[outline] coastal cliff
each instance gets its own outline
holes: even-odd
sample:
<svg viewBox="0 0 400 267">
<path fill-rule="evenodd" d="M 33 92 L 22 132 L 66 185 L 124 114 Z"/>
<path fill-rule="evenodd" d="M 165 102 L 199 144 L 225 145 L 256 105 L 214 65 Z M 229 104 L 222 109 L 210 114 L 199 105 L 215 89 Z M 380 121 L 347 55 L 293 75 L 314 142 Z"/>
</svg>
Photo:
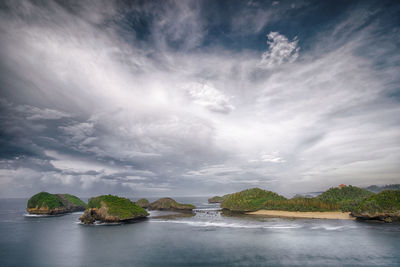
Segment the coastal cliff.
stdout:
<svg viewBox="0 0 400 267">
<path fill-rule="evenodd" d="M 27 205 L 27 212 L 31 214 L 48 215 L 55 215 L 69 213 L 71 212 L 84 211 L 86 207 L 85 203 L 77 197 L 69 194 L 51 194 L 47 192 L 41 192 L 29 198 Z"/>
<path fill-rule="evenodd" d="M 172 211 L 187 212 L 191 212 L 195 207 L 194 205 L 188 204 L 182 204 L 175 201 L 174 199 L 170 198 L 162 198 L 152 203 L 148 206 L 149 211 L 150 210 L 157 210 Z"/>
<path fill-rule="evenodd" d="M 133 202 L 126 198 L 116 196 L 112 195 L 104 195 L 92 198 L 88 202 L 87 208 L 84 213 L 80 218 L 81 222 L 85 224 L 92 224 L 97 221 L 103 223 L 128 222 L 139 219 L 147 217 L 149 215 L 144 209 Z"/>
</svg>

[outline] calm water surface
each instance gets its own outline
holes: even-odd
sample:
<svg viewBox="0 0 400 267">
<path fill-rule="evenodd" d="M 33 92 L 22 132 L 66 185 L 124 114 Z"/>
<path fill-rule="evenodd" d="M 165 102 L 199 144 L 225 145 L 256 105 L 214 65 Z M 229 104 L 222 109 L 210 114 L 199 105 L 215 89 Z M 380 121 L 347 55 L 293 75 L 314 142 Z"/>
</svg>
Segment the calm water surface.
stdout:
<svg viewBox="0 0 400 267">
<path fill-rule="evenodd" d="M 78 223 L 79 213 L 55 217 L 24 217 L 26 199 L 0 199 L 0 266 L 400 266 L 400 224 L 361 223 L 356 221 L 336 220 L 298 220 L 266 218 L 240 217 L 226 217 L 214 210 L 219 207 L 215 204 L 207 204 L 205 198 L 176 198 L 176 200 L 194 204 L 199 208 L 193 217 L 175 217 L 159 218 L 160 212 L 152 212 L 150 219 L 132 224 L 84 226 Z"/>
</svg>

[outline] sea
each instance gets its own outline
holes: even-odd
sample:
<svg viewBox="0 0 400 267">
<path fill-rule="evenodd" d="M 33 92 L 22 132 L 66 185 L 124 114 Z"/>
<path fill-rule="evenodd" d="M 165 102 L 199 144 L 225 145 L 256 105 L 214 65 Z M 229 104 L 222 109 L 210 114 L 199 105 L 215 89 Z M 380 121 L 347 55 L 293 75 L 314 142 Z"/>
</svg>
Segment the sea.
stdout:
<svg viewBox="0 0 400 267">
<path fill-rule="evenodd" d="M 268 218 L 249 216 L 227 216 L 220 213 L 219 204 L 209 204 L 206 197 L 186 198 L 175 197 L 176 201 L 195 204 L 197 208 L 191 216 L 158 211 L 152 212 L 148 219 L 129 224 L 112 224 L 82 225 L 78 220 L 82 213 L 74 213 L 61 216 L 29 216 L 25 211 L 27 199 L 0 199 L 0 266 L 179 266 L 366 266 L 400 266 L 400 225 L 395 223 L 390 224 L 344 220 L 292 219 Z"/>
</svg>

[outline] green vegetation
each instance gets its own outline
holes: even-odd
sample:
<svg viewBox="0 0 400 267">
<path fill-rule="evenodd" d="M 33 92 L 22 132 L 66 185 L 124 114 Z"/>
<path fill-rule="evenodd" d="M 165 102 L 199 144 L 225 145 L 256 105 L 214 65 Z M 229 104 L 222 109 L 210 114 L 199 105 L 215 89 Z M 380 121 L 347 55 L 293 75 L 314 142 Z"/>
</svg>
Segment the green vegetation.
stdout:
<svg viewBox="0 0 400 267">
<path fill-rule="evenodd" d="M 264 209 L 271 210 L 299 211 L 304 211 L 302 212 L 311 211 L 320 211 L 318 212 L 327 211 L 340 210 L 340 205 L 336 203 L 331 203 L 322 201 L 317 198 L 295 197 L 296 198 L 281 200 L 271 200 L 264 203 Z"/>
<path fill-rule="evenodd" d="M 63 194 L 60 196 L 62 196 L 66 199 L 72 204 L 78 206 L 86 206 L 85 202 L 84 202 L 80 199 L 77 197 L 73 195 L 67 194 Z"/>
<path fill-rule="evenodd" d="M 374 195 L 373 195 L 363 200 L 356 206 L 354 208 L 352 212 L 355 216 L 363 214 L 369 214 L 369 216 L 373 216 L 380 213 L 400 213 L 400 190 L 386 190 Z"/>
<path fill-rule="evenodd" d="M 174 200 L 170 198 L 162 198 L 150 204 L 149 207 L 150 210 L 163 210 L 182 211 L 190 211 L 195 208 L 195 206 L 190 204 L 183 204 L 179 203 Z"/>
<path fill-rule="evenodd" d="M 320 195 L 317 198 L 322 201 L 328 203 L 335 204 L 339 205 L 342 211 L 350 211 L 359 203 L 364 199 L 375 194 L 365 189 L 349 185 L 350 186 L 344 186 L 341 188 L 331 188 Z"/>
<path fill-rule="evenodd" d="M 48 193 L 49 192 L 40 192 L 29 199 L 27 204 L 27 208 L 30 209 L 38 207 L 39 208 L 43 207 L 47 207 L 48 209 L 52 209 L 60 207 L 64 207 L 64 205 L 62 201 L 56 195 Z"/>
<path fill-rule="evenodd" d="M 144 209 L 130 200 L 129 199 L 112 195 L 104 195 L 96 197 L 90 199 L 87 206 L 87 209 L 96 208 L 100 209 L 102 206 L 102 201 L 108 209 L 108 213 L 113 216 L 117 216 L 121 220 L 128 219 L 140 216 L 146 216 L 149 214 Z"/>
<path fill-rule="evenodd" d="M 266 191 L 258 188 L 249 189 L 239 192 L 228 195 L 226 199 L 221 203 L 221 208 L 239 212 L 254 211 L 266 208 L 266 204 L 270 201 L 281 201 L 286 200 L 286 198 L 275 193 L 270 191 Z"/>
<path fill-rule="evenodd" d="M 341 188 L 331 188 L 317 197 L 305 197 L 297 196 L 291 199 L 288 199 L 273 192 L 255 188 L 228 195 L 226 199 L 221 203 L 221 208 L 236 212 L 243 212 L 261 210 L 259 209 L 272 210 L 299 211 L 344 211 L 350 211 L 359 203 L 366 198 L 373 195 L 373 193 L 361 188 L 356 187 L 349 185 L 351 186 L 344 186 Z"/>
</svg>

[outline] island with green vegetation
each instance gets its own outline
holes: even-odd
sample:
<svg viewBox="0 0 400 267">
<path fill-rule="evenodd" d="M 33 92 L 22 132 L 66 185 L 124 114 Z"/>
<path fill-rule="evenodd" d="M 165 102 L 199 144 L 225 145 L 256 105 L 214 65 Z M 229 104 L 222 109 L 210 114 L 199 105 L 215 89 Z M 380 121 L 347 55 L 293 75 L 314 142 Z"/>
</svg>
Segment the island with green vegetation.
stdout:
<svg viewBox="0 0 400 267">
<path fill-rule="evenodd" d="M 155 210 L 170 211 L 187 212 L 191 212 L 194 208 L 195 210 L 195 206 L 190 204 L 182 204 L 175 201 L 174 199 L 170 198 L 161 198 L 151 203 L 148 207 L 149 210 Z"/>
<path fill-rule="evenodd" d="M 41 192 L 29 198 L 27 205 L 27 212 L 31 214 L 46 215 L 56 215 L 85 210 L 86 204 L 82 200 L 77 197 L 73 195 L 67 194 L 51 194 L 47 192 Z"/>
<path fill-rule="evenodd" d="M 141 207 L 146 209 L 147 208 L 149 207 L 150 203 L 146 198 L 142 198 L 138 200 L 135 203 Z"/>
<path fill-rule="evenodd" d="M 356 217 L 360 219 L 367 220 L 378 220 L 388 222 L 396 221 L 400 221 L 400 190 L 386 190 L 374 195 L 372 195 L 364 199 L 357 205 L 352 209 L 351 214 Z"/>
<path fill-rule="evenodd" d="M 340 185 L 338 188 L 331 188 L 317 197 L 309 198 L 297 196 L 293 198 L 288 199 L 271 191 L 263 190 L 259 188 L 254 188 L 235 193 L 229 195 L 222 201 L 221 206 L 224 212 L 244 213 L 277 216 L 280 210 L 283 217 L 316 218 L 349 219 L 353 218 L 381 220 L 386 222 L 393 221 L 397 221 L 399 217 L 400 207 L 398 193 L 400 190 L 387 190 L 377 194 L 361 188 L 353 186 Z"/>
<path fill-rule="evenodd" d="M 90 198 L 87 207 L 84 213 L 80 218 L 80 221 L 85 224 L 92 224 L 96 222 L 105 223 L 110 223 L 131 222 L 136 220 L 145 218 L 149 215 L 147 211 L 143 208 L 126 198 L 116 196 L 112 195 L 101 195 L 101 196 Z"/>
</svg>

